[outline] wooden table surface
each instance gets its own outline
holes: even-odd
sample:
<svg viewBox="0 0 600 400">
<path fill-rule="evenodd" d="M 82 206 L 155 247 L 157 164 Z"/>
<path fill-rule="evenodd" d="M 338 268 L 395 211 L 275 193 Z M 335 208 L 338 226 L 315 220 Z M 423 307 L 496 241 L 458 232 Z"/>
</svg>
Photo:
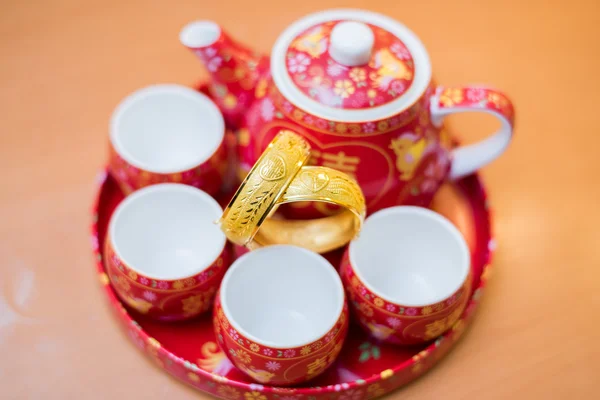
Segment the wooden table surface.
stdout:
<svg viewBox="0 0 600 400">
<path fill-rule="evenodd" d="M 266 52 L 286 25 L 310 11 L 343 5 L 377 10 L 403 21 L 421 37 L 430 53 L 437 81 L 444 84 L 485 82 L 505 90 L 514 100 L 517 112 L 516 136 L 506 155 L 482 171 L 493 201 L 498 248 L 495 271 L 473 325 L 455 350 L 436 368 L 421 379 L 389 397 L 407 399 L 584 399 L 599 398 L 600 316 L 600 78 L 600 3 L 596 1 L 395 1 L 379 0 L 359 1 L 309 0 L 293 2 L 250 1 L 156 1 L 3 0 L 0 4 L 0 162 L 3 185 L 0 191 L 0 394 L 1 399 L 175 399 L 208 397 L 180 384 L 150 364 L 120 333 L 98 287 L 89 245 L 89 212 L 94 193 L 94 177 L 106 160 L 107 121 L 117 101 L 136 88 L 156 82 L 193 83 L 201 74 L 200 64 L 178 42 L 178 29 L 192 19 L 204 18 L 219 21 L 235 36 Z M 494 126 L 487 119 L 461 115 L 449 122 L 465 141 L 474 141 Z"/>
</svg>

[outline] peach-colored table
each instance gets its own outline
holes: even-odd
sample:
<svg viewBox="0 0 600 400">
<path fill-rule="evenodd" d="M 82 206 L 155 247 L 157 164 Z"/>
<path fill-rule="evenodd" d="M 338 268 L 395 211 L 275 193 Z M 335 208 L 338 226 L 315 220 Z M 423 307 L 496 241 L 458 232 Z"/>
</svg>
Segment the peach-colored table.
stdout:
<svg viewBox="0 0 600 400">
<path fill-rule="evenodd" d="M 306 0 L 302 2 L 240 1 L 97 1 L 61 0 L 39 2 L 4 0 L 0 8 L 0 162 L 2 177 L 0 203 L 0 397 L 4 399 L 184 399 L 196 394 L 149 363 L 118 331 L 99 289 L 90 252 L 88 229 L 95 174 L 102 167 L 106 153 L 107 121 L 114 105 L 131 90 L 153 82 L 191 83 L 200 76 L 200 64 L 177 42 L 178 29 L 190 19 L 207 18 L 222 22 L 232 33 L 266 52 L 282 29 L 298 17 L 320 8 L 343 5 L 369 8 L 399 18 L 419 35 L 429 49 L 437 80 L 443 84 L 486 82 L 508 91 L 517 107 L 517 135 L 506 156 L 483 171 L 494 204 L 499 249 L 495 261 L 496 268 L 475 322 L 460 344 L 435 370 L 390 398 L 457 399 L 475 398 L 582 399 L 598 396 L 600 333 L 600 78 L 600 2 L 593 1 L 352 1 Z M 451 127 L 469 142 L 494 125 L 485 118 L 462 116 L 451 121 Z"/>
</svg>

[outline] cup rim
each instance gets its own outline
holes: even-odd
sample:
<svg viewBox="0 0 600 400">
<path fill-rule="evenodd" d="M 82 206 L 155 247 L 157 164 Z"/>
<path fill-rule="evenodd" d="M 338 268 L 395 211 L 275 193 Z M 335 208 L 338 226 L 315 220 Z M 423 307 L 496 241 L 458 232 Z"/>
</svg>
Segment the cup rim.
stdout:
<svg viewBox="0 0 600 400">
<path fill-rule="evenodd" d="M 434 221 L 451 234 L 460 250 L 462 259 L 460 280 L 457 280 L 457 285 L 451 287 L 453 288 L 433 300 L 426 302 L 416 302 L 404 301 L 400 302 L 384 294 L 371 285 L 364 277 L 355 260 L 354 239 L 348 246 L 348 255 L 350 266 L 354 273 L 365 287 L 374 294 L 386 301 L 400 307 L 413 307 L 417 308 L 432 305 L 447 300 L 460 290 L 465 284 L 469 277 L 471 266 L 471 254 L 468 246 L 463 236 L 456 226 L 446 218 L 440 214 L 426 208 L 415 206 L 396 206 L 377 211 L 368 217 L 364 224 L 369 220 L 383 218 L 393 214 L 398 215 L 416 215 Z"/>
<path fill-rule="evenodd" d="M 222 235 L 222 239 L 219 247 L 215 246 L 215 250 L 207 259 L 213 260 L 192 273 L 174 275 L 167 278 L 158 274 L 151 275 L 146 272 L 140 271 L 135 265 L 125 258 L 120 250 L 119 246 L 114 239 L 116 226 L 119 218 L 130 207 L 141 198 L 148 196 L 152 196 L 155 192 L 167 191 L 189 193 L 202 199 L 205 205 L 212 208 L 219 216 L 222 212 L 222 208 L 215 199 L 202 190 L 192 186 L 176 183 L 162 183 L 145 187 L 134 192 L 123 200 L 117 207 L 111 216 L 107 232 L 107 240 L 110 244 L 114 252 L 125 265 L 131 270 L 142 276 L 157 280 L 170 282 L 195 276 L 201 273 L 211 267 L 225 250 L 227 242 L 225 235 Z"/>
<path fill-rule="evenodd" d="M 109 124 L 109 139 L 111 144 L 118 155 L 125 161 L 135 167 L 152 173 L 163 174 L 168 174 L 184 172 L 199 166 L 208 161 L 218 150 L 223 143 L 225 138 L 225 122 L 222 114 L 214 102 L 206 95 L 196 90 L 182 85 L 166 83 L 167 84 L 156 84 L 143 87 L 127 95 L 115 108 L 111 116 Z M 160 168 L 154 167 L 145 162 L 141 161 L 125 148 L 120 138 L 120 134 L 121 130 L 119 125 L 124 115 L 136 104 L 140 101 L 152 96 L 166 94 L 175 94 L 180 95 L 197 103 L 200 107 L 204 108 L 207 114 L 215 120 L 220 138 L 215 146 L 200 157 L 197 157 L 182 165 L 175 168 Z"/>
<path fill-rule="evenodd" d="M 226 272 L 221 283 L 218 294 L 221 307 L 227 320 L 233 328 L 246 338 L 260 345 L 274 349 L 279 349 L 283 350 L 293 348 L 302 347 L 315 342 L 327 335 L 336 325 L 343 314 L 345 302 L 345 295 L 343 283 L 339 275 L 334 267 L 329 261 L 319 254 L 297 246 L 289 245 L 272 245 L 253 250 L 243 255 L 234 261 Z M 294 251 L 300 251 L 313 258 L 326 268 L 327 272 L 332 278 L 336 284 L 336 288 L 338 303 L 336 306 L 335 319 L 322 331 L 301 342 L 288 344 L 284 346 L 267 340 L 260 339 L 250 333 L 239 325 L 236 320 L 232 318 L 224 293 L 231 278 L 245 261 L 254 254 L 262 252 L 272 251 L 281 248 L 290 248 Z"/>
</svg>

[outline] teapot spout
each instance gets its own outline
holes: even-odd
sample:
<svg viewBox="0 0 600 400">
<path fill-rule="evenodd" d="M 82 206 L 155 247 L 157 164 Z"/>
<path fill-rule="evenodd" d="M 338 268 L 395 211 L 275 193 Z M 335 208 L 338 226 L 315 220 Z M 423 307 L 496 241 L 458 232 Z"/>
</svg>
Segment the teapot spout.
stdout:
<svg viewBox="0 0 600 400">
<path fill-rule="evenodd" d="M 192 51 L 201 60 L 211 77 L 209 88 L 210 93 L 224 115 L 228 123 L 236 126 L 254 99 L 254 90 L 261 76 L 262 72 L 266 71 L 268 64 L 267 58 L 258 54 L 234 41 L 223 31 L 219 25 L 211 21 L 195 21 L 185 26 L 180 33 L 180 42 Z"/>
</svg>

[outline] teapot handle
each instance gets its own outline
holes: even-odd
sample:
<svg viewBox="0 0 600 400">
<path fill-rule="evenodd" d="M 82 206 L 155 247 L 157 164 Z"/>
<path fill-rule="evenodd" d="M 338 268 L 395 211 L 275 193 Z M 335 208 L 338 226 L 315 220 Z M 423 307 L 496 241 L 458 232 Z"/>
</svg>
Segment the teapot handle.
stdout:
<svg viewBox="0 0 600 400">
<path fill-rule="evenodd" d="M 514 108 L 508 97 L 495 89 L 473 86 L 465 86 L 463 87 L 438 87 L 431 99 L 431 120 L 435 126 L 441 126 L 443 118 L 449 114 L 467 112 L 481 112 L 490 114 L 498 118 L 501 123 L 500 129 L 492 135 L 474 144 L 461 146 L 453 150 L 453 159 L 449 179 L 457 179 L 475 172 L 482 167 L 495 159 L 505 151 L 512 138 L 514 123 Z"/>
</svg>

